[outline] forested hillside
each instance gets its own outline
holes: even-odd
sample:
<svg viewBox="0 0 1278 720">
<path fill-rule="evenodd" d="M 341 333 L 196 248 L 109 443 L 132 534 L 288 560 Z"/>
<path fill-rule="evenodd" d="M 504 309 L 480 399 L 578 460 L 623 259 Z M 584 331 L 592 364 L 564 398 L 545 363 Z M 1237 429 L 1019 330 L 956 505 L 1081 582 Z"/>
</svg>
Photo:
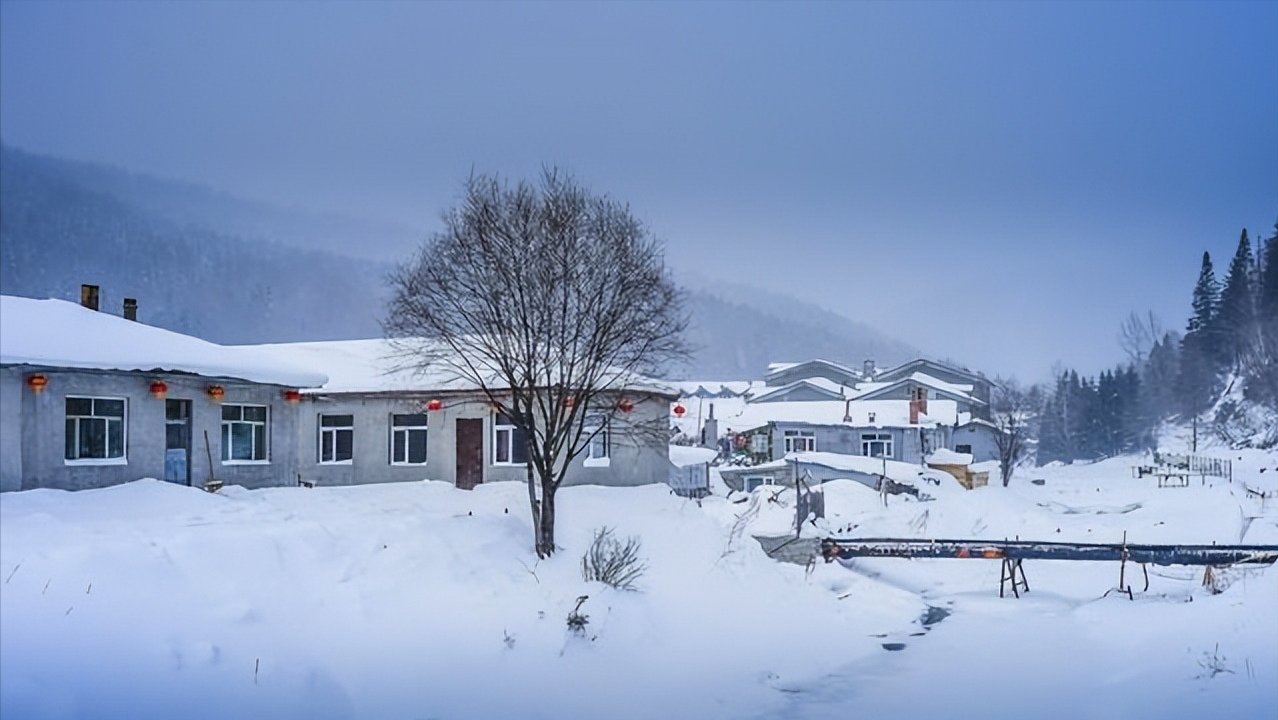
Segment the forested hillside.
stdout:
<svg viewBox="0 0 1278 720">
<path fill-rule="evenodd" d="M 1272 447 L 1278 444 L 1278 227 L 1254 248 L 1244 229 L 1223 282 L 1218 281 L 1210 255 L 1204 251 L 1198 279 L 1190 295 L 1191 312 L 1184 334 L 1164 329 L 1154 316 L 1131 315 L 1120 334 L 1130 360 L 1091 379 L 1071 370 L 1060 371 L 1053 386 L 1039 392 L 1038 463 L 1100 458 L 1154 447 L 1157 426 L 1167 420 L 1191 426 L 1194 439 L 1209 432 L 1235 446 Z"/>
<path fill-rule="evenodd" d="M 100 285 L 104 310 L 117 313 L 125 296 L 139 299 L 141 321 L 225 343 L 277 342 L 380 336 L 388 257 L 406 257 L 414 245 L 406 229 L 337 216 L 319 216 L 225 195 L 197 185 L 151 177 L 111 167 L 47 157 L 0 145 L 0 291 L 15 295 L 77 299 L 81 282 Z M 697 350 L 690 363 L 673 371 L 679 377 L 726 379 L 761 377 L 769 362 L 819 357 L 856 365 L 869 356 L 884 366 L 916 356 L 915 349 L 847 318 L 785 296 L 687 277 L 691 339 Z"/>
<path fill-rule="evenodd" d="M 104 310 L 119 313 L 123 296 L 139 299 L 141 321 L 220 342 L 240 343 L 365 337 L 378 335 L 385 267 L 375 263 L 263 241 L 252 242 L 197 226 L 181 226 L 76 181 L 44 158 L 4 148 L 0 164 L 0 292 L 31 297 L 78 298 L 81 282 L 101 286 Z"/>
</svg>

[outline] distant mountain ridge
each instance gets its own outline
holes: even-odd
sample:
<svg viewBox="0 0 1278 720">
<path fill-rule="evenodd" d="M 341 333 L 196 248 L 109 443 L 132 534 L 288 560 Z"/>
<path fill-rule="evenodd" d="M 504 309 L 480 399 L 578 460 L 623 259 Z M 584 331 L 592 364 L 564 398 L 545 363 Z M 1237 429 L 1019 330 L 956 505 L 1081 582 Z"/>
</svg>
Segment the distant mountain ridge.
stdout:
<svg viewBox="0 0 1278 720">
<path fill-rule="evenodd" d="M 0 293 L 77 300 L 81 282 L 100 285 L 104 310 L 118 313 L 123 296 L 138 298 L 142 321 L 226 344 L 377 337 L 388 292 L 384 280 L 393 259 L 407 258 L 418 241 L 415 230 L 335 215 L 318 215 L 227 195 L 196 184 L 158 178 L 112 167 L 38 155 L 0 144 Z M 671 369 L 674 378 L 743 379 L 762 377 L 768 363 L 820 357 L 858 367 L 867 356 L 886 366 L 918 355 L 913 348 L 846 317 L 777 293 L 690 276 L 679 278 L 688 289 L 690 339 L 699 350 L 685 367 Z"/>
<path fill-rule="evenodd" d="M 139 299 L 139 318 L 147 323 L 225 343 L 335 339 L 379 335 L 386 265 L 260 240 L 250 241 L 206 227 L 182 226 L 94 187 L 85 186 L 60 163 L 0 146 L 0 291 L 13 295 L 78 299 L 81 282 L 101 286 L 103 310 L 119 313 L 123 296 Z"/>
</svg>

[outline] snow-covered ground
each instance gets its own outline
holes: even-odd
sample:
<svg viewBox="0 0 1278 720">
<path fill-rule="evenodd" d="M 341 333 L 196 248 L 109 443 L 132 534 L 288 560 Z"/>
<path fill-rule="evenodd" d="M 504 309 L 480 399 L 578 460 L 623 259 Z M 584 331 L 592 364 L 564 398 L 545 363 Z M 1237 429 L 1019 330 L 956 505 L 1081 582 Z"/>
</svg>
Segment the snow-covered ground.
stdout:
<svg viewBox="0 0 1278 720">
<path fill-rule="evenodd" d="M 143 479 L 124 486 L 84 492 L 30 491 L 0 497 L 0 718 L 518 718 L 1185 717 L 1278 718 L 1278 570 L 1267 568 L 1225 571 L 1220 595 L 1201 587 L 1201 569 L 1150 567 L 1148 591 L 1139 567 L 1126 568 L 1136 600 L 1115 594 L 1117 564 L 1027 561 L 1030 592 L 1020 600 L 998 598 L 998 561 L 873 559 L 802 567 L 770 561 L 750 536 L 786 532 L 794 496 L 766 486 L 747 498 L 680 499 L 663 488 L 564 488 L 558 496 L 560 553 L 538 564 L 532 553 L 525 487 L 498 482 L 467 492 L 436 482 L 340 488 L 200 491 Z M 1088 465 L 1022 469 L 1011 486 L 964 491 L 955 484 L 929 489 L 933 502 L 879 495 L 852 481 L 827 483 L 827 518 L 805 534 L 1065 540 L 1150 542 L 1278 544 L 1278 499 L 1262 504 L 1241 489 L 1278 490 L 1278 459 L 1259 452 L 1235 453 L 1235 479 L 1159 490 L 1153 478 L 1131 478 L 1132 457 Z M 581 579 L 580 557 L 601 525 L 641 539 L 649 567 L 638 592 L 618 591 Z M 570 632 L 564 620 L 584 594 L 585 635 Z M 927 628 L 922 621 L 931 606 L 951 614 Z"/>
</svg>

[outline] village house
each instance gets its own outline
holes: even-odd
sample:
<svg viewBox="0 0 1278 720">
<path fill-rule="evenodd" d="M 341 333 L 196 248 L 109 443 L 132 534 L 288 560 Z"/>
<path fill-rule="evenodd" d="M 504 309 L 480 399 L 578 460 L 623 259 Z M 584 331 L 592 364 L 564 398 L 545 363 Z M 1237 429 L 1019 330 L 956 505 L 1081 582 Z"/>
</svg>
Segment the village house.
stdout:
<svg viewBox="0 0 1278 720">
<path fill-rule="evenodd" d="M 929 455 L 942 449 L 970 456 L 975 464 L 997 458 L 997 428 L 988 420 L 991 383 L 981 374 L 920 358 L 880 372 L 868 360 L 860 371 L 819 358 L 800 363 L 776 363 L 769 367 L 762 386 L 750 383 L 736 399 L 684 396 L 690 405 L 696 400 L 696 422 L 701 438 L 717 438 L 730 434 L 735 450 L 744 452 L 755 464 L 779 462 L 793 453 L 825 453 L 878 458 L 922 466 Z M 710 408 L 702 418 L 704 405 Z"/>
<path fill-rule="evenodd" d="M 255 348 L 271 355 L 323 371 L 330 377 L 326 384 L 304 392 L 299 432 L 297 465 L 303 483 L 324 486 L 423 480 L 427 478 L 455 483 L 459 488 L 471 488 L 483 482 L 527 480 L 527 460 L 524 434 L 497 411 L 478 387 L 441 372 L 424 372 L 399 366 L 390 343 L 382 339 L 261 345 Z M 635 382 L 606 395 L 606 403 L 586 411 L 588 446 L 570 465 L 563 483 L 626 486 L 666 482 L 673 471 L 667 447 L 670 405 L 678 393 L 654 382 Z"/>
<path fill-rule="evenodd" d="M 220 483 L 257 487 L 294 483 L 296 476 L 300 389 L 324 384 L 326 376 L 244 348 L 225 346 L 136 322 L 136 304 L 126 299 L 124 317 L 97 311 L 97 287 L 85 286 L 81 304 L 0 295 L 0 475 L 0 491 L 46 488 L 73 490 L 102 487 L 149 477 L 192 486 Z"/>
</svg>

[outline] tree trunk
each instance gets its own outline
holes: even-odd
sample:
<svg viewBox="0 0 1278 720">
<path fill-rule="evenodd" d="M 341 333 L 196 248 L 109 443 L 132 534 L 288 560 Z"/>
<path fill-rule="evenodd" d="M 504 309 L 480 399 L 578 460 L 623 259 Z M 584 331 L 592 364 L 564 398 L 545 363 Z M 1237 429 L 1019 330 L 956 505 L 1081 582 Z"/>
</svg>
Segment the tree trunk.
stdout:
<svg viewBox="0 0 1278 720">
<path fill-rule="evenodd" d="M 548 557 L 554 553 L 555 549 L 554 527 L 555 523 L 555 506 L 554 497 L 555 489 L 544 482 L 542 488 L 542 498 L 540 518 L 537 528 L 537 552 L 539 557 L 544 558 Z"/>
<path fill-rule="evenodd" d="M 540 534 L 541 518 L 540 507 L 536 497 L 536 483 L 532 464 L 528 463 L 526 467 L 527 471 L 527 483 L 534 536 L 535 549 L 540 559 L 545 557 L 541 550 Z"/>
</svg>

